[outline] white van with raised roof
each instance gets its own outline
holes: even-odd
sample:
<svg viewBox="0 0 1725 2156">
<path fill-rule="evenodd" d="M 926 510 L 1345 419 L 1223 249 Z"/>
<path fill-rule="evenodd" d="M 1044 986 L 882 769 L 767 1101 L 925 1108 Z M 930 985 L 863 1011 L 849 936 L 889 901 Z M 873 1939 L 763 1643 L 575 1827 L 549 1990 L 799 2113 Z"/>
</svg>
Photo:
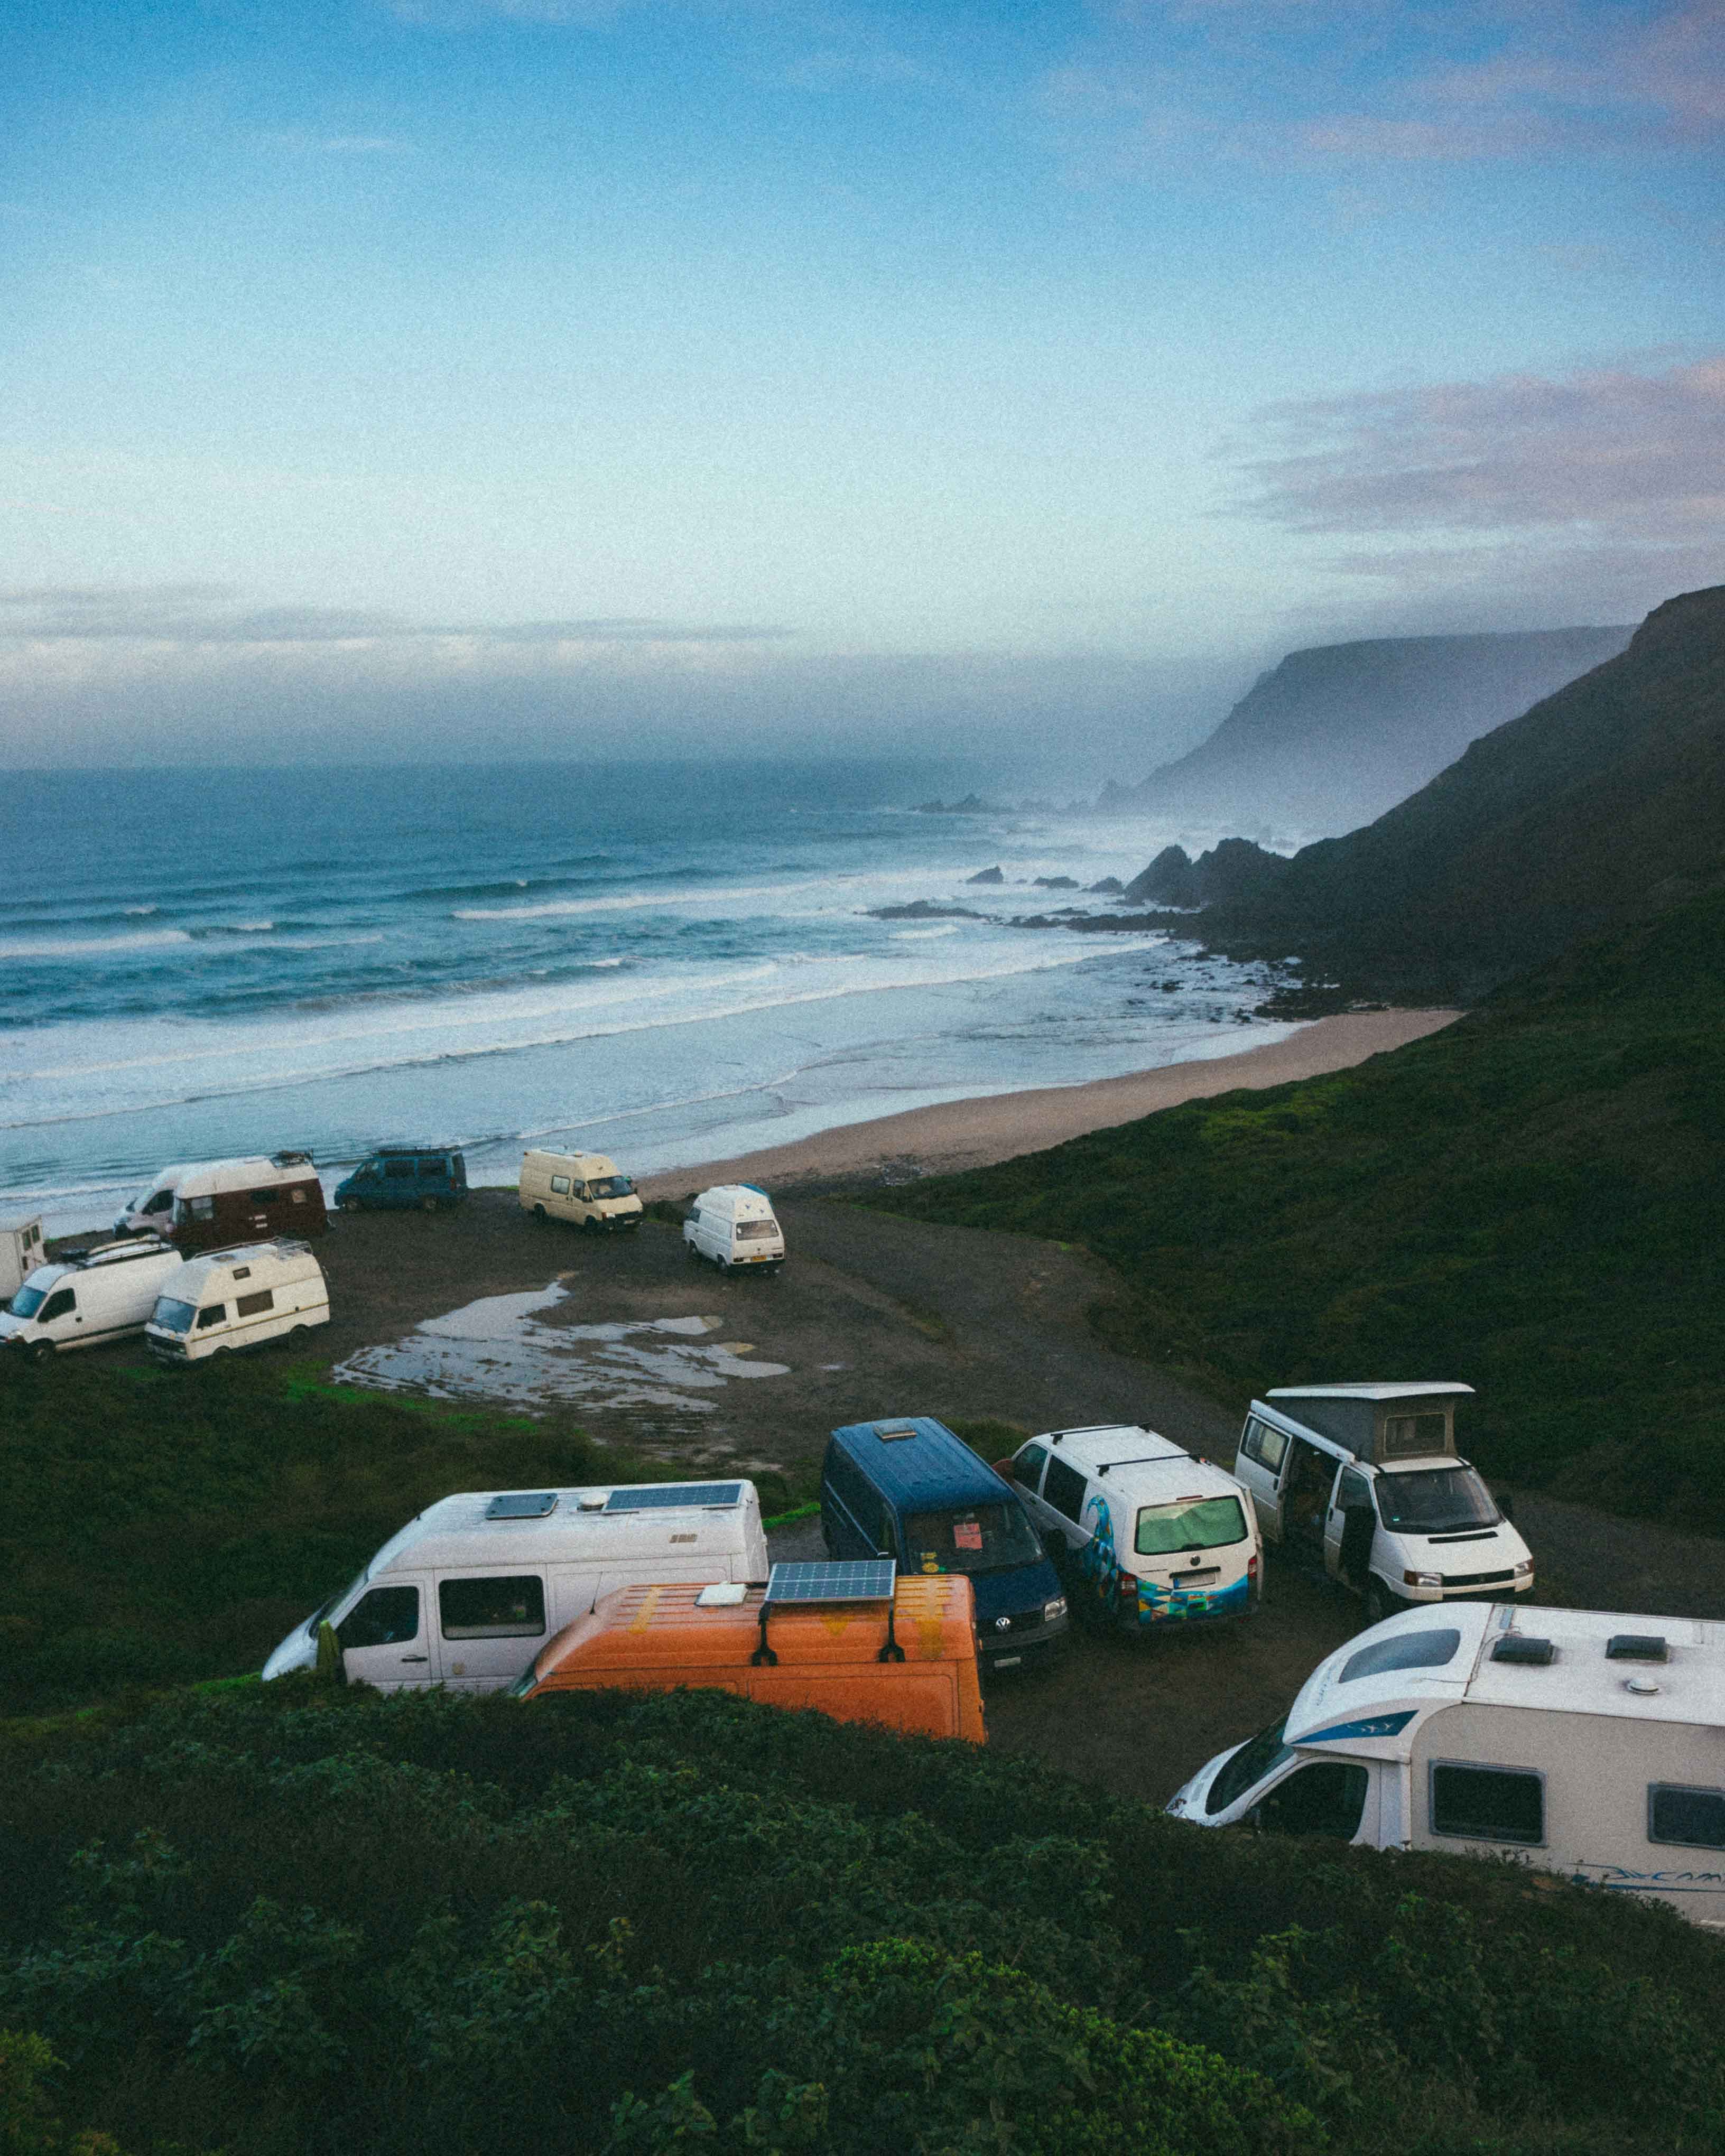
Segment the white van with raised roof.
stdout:
<svg viewBox="0 0 1725 2156">
<path fill-rule="evenodd" d="M 552 1635 L 592 1610 L 598 1597 L 619 1587 L 766 1583 L 769 1563 L 757 1491 L 750 1481 L 459 1493 L 434 1502 L 387 1542 L 350 1584 L 290 1633 L 267 1660 L 264 1680 L 316 1666 L 320 1625 L 333 1627 L 347 1679 L 388 1691 L 438 1684 L 471 1691 L 496 1691 L 518 1681 Z"/>
<path fill-rule="evenodd" d="M 726 1270 L 752 1268 L 775 1274 L 783 1267 L 785 1254 L 784 1237 L 769 1196 L 756 1185 L 734 1184 L 712 1187 L 697 1194 L 681 1231 L 691 1259 L 703 1259 Z"/>
<path fill-rule="evenodd" d="M 112 1243 L 74 1258 L 37 1266 L 13 1295 L 0 1318 L 0 1345 L 44 1361 L 59 1352 L 111 1342 L 144 1332 L 161 1293 L 171 1288 L 187 1268 L 182 1253 L 154 1237 L 139 1237 Z"/>
<path fill-rule="evenodd" d="M 629 1231 L 639 1227 L 644 1208 L 631 1179 L 608 1157 L 593 1153 L 563 1154 L 531 1148 L 524 1153 L 519 1179 L 519 1204 L 538 1220 L 562 1219 L 592 1234 Z"/>
<path fill-rule="evenodd" d="M 303 1340 L 313 1327 L 330 1322 L 330 1306 L 324 1274 L 308 1244 L 285 1237 L 210 1253 L 188 1261 L 157 1301 L 146 1331 L 146 1343 L 157 1359 L 176 1365 L 285 1339 Z"/>
<path fill-rule="evenodd" d="M 1264 1830 L 1326 1836 L 1371 1848 L 1446 1851 L 1523 1863 L 1605 1892 L 1665 1901 L 1694 1922 L 1725 1928 L 1725 1624 L 1543 1607 L 1527 1610 L 1476 1604 L 1407 1611 L 1361 1634 L 1320 1663 L 1281 1721 L 1209 1762 L 1169 1800 L 1168 1813 L 1198 1825 L 1248 1825 Z"/>
</svg>

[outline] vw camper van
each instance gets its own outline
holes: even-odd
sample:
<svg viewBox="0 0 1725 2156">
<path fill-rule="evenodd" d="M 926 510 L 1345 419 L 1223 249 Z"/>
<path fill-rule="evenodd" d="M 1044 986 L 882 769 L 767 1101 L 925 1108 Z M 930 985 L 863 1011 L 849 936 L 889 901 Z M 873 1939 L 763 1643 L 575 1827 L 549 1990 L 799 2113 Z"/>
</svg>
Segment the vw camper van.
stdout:
<svg viewBox="0 0 1725 2156">
<path fill-rule="evenodd" d="M 524 1153 L 519 1179 L 519 1203 L 538 1220 L 561 1219 L 576 1224 L 587 1233 L 629 1231 L 639 1227 L 644 1209 L 632 1182 L 607 1156 L 590 1153 L 561 1154 L 541 1150 L 529 1150 Z"/>
<path fill-rule="evenodd" d="M 620 1587 L 688 1583 L 696 1585 L 765 1580 L 769 1566 L 757 1492 L 750 1481 L 640 1486 L 469 1492 L 445 1496 L 414 1517 L 379 1550 L 352 1583 L 286 1636 L 264 1666 L 265 1681 L 316 1666 L 319 1626 L 330 1622 L 341 1647 L 346 1677 L 388 1691 L 432 1684 L 485 1691 L 511 1685 L 554 1635 L 593 1609 L 597 1599 Z"/>
<path fill-rule="evenodd" d="M 659 1692 L 685 1687 L 721 1690 L 787 1709 L 815 1709 L 837 1720 L 868 1722 L 910 1733 L 985 1741 L 977 1664 L 971 1582 L 963 1575 L 899 1577 L 880 1599 L 822 1603 L 818 1579 L 790 1583 L 804 1592 L 774 1611 L 768 1586 L 656 1584 L 617 1589 L 550 1640 L 514 1687 L 519 1697 L 610 1686 Z M 773 1568 L 773 1587 L 787 1574 L 816 1575 L 829 1568 L 793 1563 Z"/>
<path fill-rule="evenodd" d="M 213 1253 L 191 1261 L 159 1297 L 146 1328 L 146 1344 L 159 1360 L 177 1365 L 285 1338 L 301 1339 L 314 1327 L 328 1322 L 331 1307 L 322 1270 L 307 1245 L 293 1239 L 280 1238 Z"/>
<path fill-rule="evenodd" d="M 758 1268 L 774 1274 L 782 1268 L 785 1254 L 784 1239 L 768 1194 L 751 1184 L 716 1185 L 698 1194 L 681 1232 L 691 1259 L 705 1259 L 724 1269 Z"/>
<path fill-rule="evenodd" d="M 1129 1632 L 1239 1618 L 1255 1611 L 1262 1592 L 1262 1552 L 1254 1509 L 1245 1490 L 1228 1474 L 1144 1427 L 1110 1425 L 1051 1432 L 1029 1440 L 1004 1466 L 1046 1543 L 1066 1558 L 1069 1582 L 1090 1605 Z"/>
<path fill-rule="evenodd" d="M 1003 1672 L 1046 1657 L 1068 1627 L 1067 1604 L 1061 1583 L 1014 1488 L 942 1423 L 927 1416 L 885 1419 L 834 1430 L 824 1460 L 820 1492 L 822 1532 L 829 1557 L 844 1562 L 891 1557 L 906 1574 L 967 1574 L 974 1590 L 978 1659 L 987 1674 Z"/>
<path fill-rule="evenodd" d="M 160 1296 L 184 1271 L 186 1261 L 180 1252 L 155 1237 L 140 1237 L 105 1245 L 77 1258 L 37 1266 L 13 1296 L 0 1319 L 0 1344 L 44 1360 L 61 1351 L 113 1341 L 143 1332 Z"/>
<path fill-rule="evenodd" d="M 1283 1720 L 1206 1763 L 1168 1803 L 1172 1815 L 1203 1826 L 1246 1823 L 1270 1830 L 1324 1835 L 1373 1848 L 1449 1851 L 1530 1864 L 1609 1892 L 1664 1900 L 1694 1922 L 1725 1931 L 1725 1777 L 1719 1756 L 1725 1717 L 1725 1625 L 1716 1622 L 1476 1604 L 1406 1611 L 1360 1634 L 1317 1666 Z"/>
<path fill-rule="evenodd" d="M 340 1210 L 414 1209 L 434 1212 L 464 1203 L 468 1194 L 465 1156 L 459 1150 L 435 1143 L 401 1142 L 381 1146 L 337 1185 L 333 1197 Z"/>
<path fill-rule="evenodd" d="M 284 1151 L 270 1156 L 234 1158 L 181 1169 L 175 1183 L 169 1224 L 161 1231 L 166 1239 L 188 1255 L 284 1232 L 300 1235 L 322 1233 L 328 1224 L 321 1186 L 309 1152 Z"/>
<path fill-rule="evenodd" d="M 1331 1577 L 1364 1597 L 1368 1619 L 1377 1621 L 1413 1603 L 1514 1597 L 1531 1590 L 1535 1570 L 1526 1543 L 1502 1513 L 1476 1470 L 1456 1452 L 1454 1422 L 1457 1404 L 1473 1397 L 1472 1388 L 1455 1382 L 1348 1383 L 1279 1388 L 1251 1404 L 1238 1446 L 1234 1473 L 1251 1495 L 1266 1543 L 1322 1564 Z"/>
</svg>

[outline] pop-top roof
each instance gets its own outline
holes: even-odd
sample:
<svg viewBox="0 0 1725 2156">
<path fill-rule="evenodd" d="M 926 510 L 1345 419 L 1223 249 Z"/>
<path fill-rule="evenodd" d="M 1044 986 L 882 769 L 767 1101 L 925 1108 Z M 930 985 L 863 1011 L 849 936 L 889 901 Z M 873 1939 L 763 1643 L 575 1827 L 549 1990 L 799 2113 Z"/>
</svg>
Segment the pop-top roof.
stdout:
<svg viewBox="0 0 1725 2156">
<path fill-rule="evenodd" d="M 1269 1400 L 1331 1398 L 1365 1399 L 1376 1402 L 1435 1396 L 1474 1396 L 1474 1388 L 1461 1383 L 1440 1381 L 1377 1382 L 1278 1387 L 1270 1389 L 1265 1396 Z"/>
</svg>

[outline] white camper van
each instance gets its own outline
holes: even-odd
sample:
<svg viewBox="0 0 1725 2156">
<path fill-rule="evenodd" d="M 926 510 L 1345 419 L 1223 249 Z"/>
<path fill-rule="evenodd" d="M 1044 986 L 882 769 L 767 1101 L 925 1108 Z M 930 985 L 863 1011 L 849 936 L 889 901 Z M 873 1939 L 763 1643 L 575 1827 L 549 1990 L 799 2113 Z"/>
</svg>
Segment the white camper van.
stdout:
<svg viewBox="0 0 1725 2156">
<path fill-rule="evenodd" d="M 386 1543 L 351 1584 L 288 1635 L 264 1666 L 265 1681 L 316 1665 L 318 1628 L 329 1621 L 341 1648 L 346 1677 L 388 1691 L 432 1683 L 470 1691 L 495 1691 L 518 1680 L 552 1634 L 591 1611 L 598 1596 L 622 1586 L 765 1583 L 769 1565 L 757 1493 L 751 1481 L 461 1494 L 435 1502 Z"/>
<path fill-rule="evenodd" d="M 1051 1432 L 1029 1440 L 1001 1468 L 1019 1490 L 1034 1523 L 1075 1577 L 1069 1589 L 1127 1630 L 1242 1617 L 1257 1608 L 1262 1584 L 1261 1544 L 1251 1501 L 1234 1477 L 1142 1426 L 1108 1425 Z"/>
<path fill-rule="evenodd" d="M 530 1149 L 524 1154 L 520 1174 L 519 1203 L 541 1221 L 554 1219 L 572 1222 L 588 1233 L 624 1231 L 638 1228 L 643 1216 L 643 1204 L 631 1182 L 607 1156 L 588 1153 L 564 1154 Z"/>
<path fill-rule="evenodd" d="M 31 1216 L 0 1224 L 0 1296 L 9 1297 L 23 1283 L 28 1273 L 44 1262 L 45 1252 L 40 1216 Z"/>
<path fill-rule="evenodd" d="M 1362 1845 L 1514 1858 L 1608 1891 L 1666 1900 L 1696 1922 L 1725 1928 L 1725 1624 L 1545 1608 L 1524 1611 L 1477 1605 L 1408 1611 L 1360 1635 L 1320 1663 L 1282 1722 L 1207 1763 L 1169 1802 L 1170 1814 L 1202 1825 L 1247 1823 L 1268 1830 L 1327 1835 Z"/>
<path fill-rule="evenodd" d="M 723 1268 L 757 1267 L 776 1273 L 783 1265 L 785 1252 L 784 1239 L 768 1195 L 754 1185 L 736 1184 L 713 1187 L 698 1194 L 683 1224 L 684 1241 L 691 1259 L 705 1259 Z"/>
<path fill-rule="evenodd" d="M 290 1337 L 301 1337 L 331 1317 L 327 1289 L 321 1266 L 306 1243 L 284 1237 L 214 1252 L 190 1260 L 157 1301 L 145 1333 L 151 1353 L 165 1363 L 178 1364 Z"/>
<path fill-rule="evenodd" d="M 1532 1589 L 1535 1570 L 1527 1544 L 1502 1513 L 1478 1474 L 1456 1451 L 1453 1419 L 1458 1403 L 1474 1397 L 1471 1387 L 1450 1382 L 1348 1383 L 1279 1388 L 1252 1403 L 1240 1440 L 1234 1471 L 1253 1500 L 1266 1543 L 1322 1563 L 1330 1576 L 1364 1597 L 1368 1618 L 1375 1622 L 1412 1604 L 1518 1597 Z"/>
<path fill-rule="evenodd" d="M 153 1237 L 143 1237 L 114 1243 L 67 1261 L 39 1265 L 13 1294 L 0 1319 L 0 1344 L 44 1360 L 59 1351 L 110 1342 L 143 1331 L 161 1295 L 186 1268 L 181 1253 Z"/>
</svg>

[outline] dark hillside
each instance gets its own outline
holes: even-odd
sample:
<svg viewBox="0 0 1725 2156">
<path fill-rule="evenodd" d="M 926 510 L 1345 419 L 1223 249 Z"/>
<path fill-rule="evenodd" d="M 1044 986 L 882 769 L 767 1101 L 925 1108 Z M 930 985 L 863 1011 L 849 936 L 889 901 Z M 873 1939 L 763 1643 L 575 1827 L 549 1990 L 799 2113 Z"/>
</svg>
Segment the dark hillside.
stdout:
<svg viewBox="0 0 1725 2156">
<path fill-rule="evenodd" d="M 1725 1288 L 1725 894 L 1716 893 L 1572 952 L 1439 1034 L 1353 1070 L 1289 1086 L 1196 1102 L 1002 1166 L 896 1190 L 873 1202 L 913 1217 L 1080 1240 L 1121 1269 L 1137 1306 L 1133 1339 L 1142 1351 L 1191 1369 L 1234 1400 L 1282 1382 L 1455 1375 L 1478 1387 L 1468 1442 L 1485 1469 L 1620 1510 L 1725 1532 L 1725 1398 L 1719 1379 L 1719 1318 Z"/>
<path fill-rule="evenodd" d="M 1481 739 L 1420 792 L 1364 829 L 1303 849 L 1268 891 L 1208 910 L 1203 932 L 1218 943 L 1302 950 L 1332 968 L 1366 973 L 1394 988 L 1464 998 L 1554 954 L 1578 937 L 1656 911 L 1674 898 L 1711 887 L 1725 875 L 1725 586 L 1675 598 L 1650 614 L 1623 654 Z"/>
</svg>

